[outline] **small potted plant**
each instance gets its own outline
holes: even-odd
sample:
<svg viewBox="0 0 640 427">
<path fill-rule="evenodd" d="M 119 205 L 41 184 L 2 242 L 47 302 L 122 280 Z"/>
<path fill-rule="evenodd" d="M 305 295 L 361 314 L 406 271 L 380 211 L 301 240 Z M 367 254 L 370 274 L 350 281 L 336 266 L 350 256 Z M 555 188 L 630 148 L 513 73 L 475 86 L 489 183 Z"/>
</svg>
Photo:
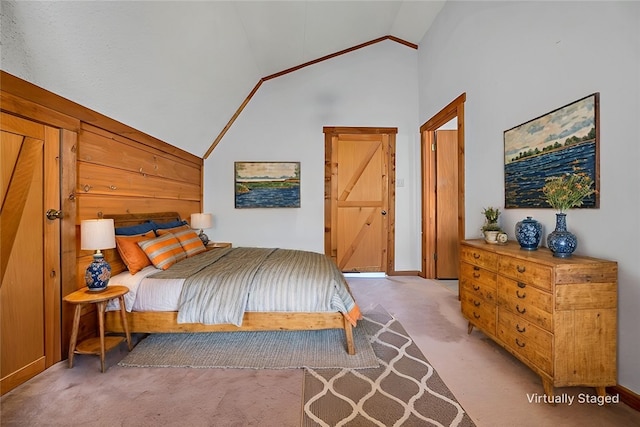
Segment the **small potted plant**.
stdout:
<svg viewBox="0 0 640 427">
<path fill-rule="evenodd" d="M 498 223 L 498 219 L 501 213 L 499 209 L 489 206 L 491 207 L 484 208 L 483 212 L 482 212 L 485 217 L 485 222 L 481 229 L 483 233 L 486 242 L 492 244 L 497 243 L 497 238 L 498 234 L 502 231 Z"/>
</svg>

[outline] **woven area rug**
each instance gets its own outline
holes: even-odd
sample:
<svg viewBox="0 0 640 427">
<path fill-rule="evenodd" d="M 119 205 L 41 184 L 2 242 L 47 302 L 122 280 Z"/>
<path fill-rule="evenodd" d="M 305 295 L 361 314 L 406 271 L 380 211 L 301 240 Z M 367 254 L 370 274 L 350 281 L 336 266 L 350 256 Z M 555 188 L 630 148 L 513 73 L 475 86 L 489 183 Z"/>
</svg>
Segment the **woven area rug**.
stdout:
<svg viewBox="0 0 640 427">
<path fill-rule="evenodd" d="M 473 422 L 398 321 L 385 311 L 381 306 L 365 314 L 362 323 L 367 330 L 381 367 L 361 370 L 343 369 L 306 369 L 304 383 L 303 426 L 350 426 L 422 426 L 474 426 Z"/>
<path fill-rule="evenodd" d="M 351 356 L 346 352 L 346 339 L 343 329 L 303 331 L 184 333 L 152 334 L 141 341 L 118 365 L 128 367 L 166 367 L 278 369 L 312 367 L 321 368 L 347 367 L 354 369 L 377 367 L 379 363 L 363 328 L 360 324 L 353 329 L 356 354 Z"/>
</svg>

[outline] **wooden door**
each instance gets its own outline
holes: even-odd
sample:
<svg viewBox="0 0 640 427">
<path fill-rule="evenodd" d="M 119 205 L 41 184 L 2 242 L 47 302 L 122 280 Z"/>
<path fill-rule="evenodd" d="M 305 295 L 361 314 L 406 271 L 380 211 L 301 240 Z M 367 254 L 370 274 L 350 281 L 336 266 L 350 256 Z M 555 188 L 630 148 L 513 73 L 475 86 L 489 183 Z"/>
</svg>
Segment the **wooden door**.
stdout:
<svg viewBox="0 0 640 427">
<path fill-rule="evenodd" d="M 448 209 L 443 201 L 438 202 L 438 164 L 443 162 L 437 159 L 437 154 L 442 152 L 436 149 L 436 131 L 453 120 L 457 118 L 457 140 L 455 146 L 455 159 L 457 174 L 457 188 L 456 192 L 457 201 L 452 208 L 456 210 L 455 215 L 457 219 L 457 242 L 463 240 L 465 236 L 465 205 L 464 132 L 465 126 L 464 113 L 465 93 L 463 93 L 420 127 L 421 140 L 422 176 L 423 182 L 422 193 L 422 267 L 421 276 L 427 278 L 436 278 L 440 277 L 436 272 L 436 259 L 443 259 L 438 254 L 438 204 L 441 208 Z M 444 215 L 454 215 L 450 211 Z"/>
<path fill-rule="evenodd" d="M 327 211 L 330 234 L 325 244 L 327 252 L 343 272 L 387 272 L 393 267 L 389 257 L 390 225 L 393 220 L 389 190 L 390 184 L 389 173 L 394 151 L 395 133 L 384 133 L 366 128 L 347 128 L 327 133 L 327 147 L 331 173 L 330 177 L 329 200 Z"/>
<path fill-rule="evenodd" d="M 59 332 L 60 328 L 60 220 L 48 220 L 45 215 L 46 209 L 60 209 L 59 185 L 60 181 L 59 151 L 60 139 L 59 130 L 0 112 L 0 197 L 2 204 L 0 215 L 0 265 L 2 280 L 0 286 L 0 391 L 2 395 L 60 360 Z"/>
<path fill-rule="evenodd" d="M 458 231 L 458 181 L 457 130 L 437 130 L 435 134 L 436 166 L 436 254 L 435 261 L 436 279 L 458 279 L 458 248 L 459 244 Z"/>
</svg>

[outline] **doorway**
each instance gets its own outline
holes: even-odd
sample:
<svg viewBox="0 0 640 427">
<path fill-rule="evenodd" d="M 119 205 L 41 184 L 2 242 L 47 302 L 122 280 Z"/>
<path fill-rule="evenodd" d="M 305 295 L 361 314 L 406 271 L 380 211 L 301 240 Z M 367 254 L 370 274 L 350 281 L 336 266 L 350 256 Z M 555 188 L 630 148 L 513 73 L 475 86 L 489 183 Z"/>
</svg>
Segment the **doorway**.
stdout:
<svg viewBox="0 0 640 427">
<path fill-rule="evenodd" d="M 420 127 L 421 143 L 421 158 L 423 183 L 422 198 L 422 260 L 421 277 L 435 279 L 457 279 L 458 251 L 459 242 L 465 237 L 464 186 L 464 104 L 467 93 L 463 93 Z M 452 132 L 439 131 L 440 127 L 455 119 L 457 123 L 457 129 Z"/>
<path fill-rule="evenodd" d="M 393 190 L 395 181 L 395 137 L 398 128 L 370 128 L 324 127 L 325 136 L 325 254 L 330 257 L 343 272 L 367 273 L 378 272 L 389 274 L 394 270 L 394 242 L 395 194 Z"/>
</svg>

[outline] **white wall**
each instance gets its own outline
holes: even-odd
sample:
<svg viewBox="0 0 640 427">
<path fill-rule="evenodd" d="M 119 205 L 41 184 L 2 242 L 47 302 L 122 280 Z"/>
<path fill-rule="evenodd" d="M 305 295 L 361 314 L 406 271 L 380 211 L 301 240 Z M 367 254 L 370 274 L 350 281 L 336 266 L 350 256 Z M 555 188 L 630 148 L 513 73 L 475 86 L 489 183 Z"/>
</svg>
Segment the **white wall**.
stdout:
<svg viewBox="0 0 640 427">
<path fill-rule="evenodd" d="M 476 238 L 482 222 L 482 206 L 504 206 L 503 131 L 595 92 L 600 92 L 600 209 L 574 209 L 568 212 L 568 229 L 578 236 L 578 253 L 619 261 L 619 308 L 618 383 L 640 394 L 640 244 L 640 160 L 638 138 L 640 130 L 640 2 L 448 2 L 420 44 L 419 63 L 420 120 L 424 122 L 464 91 L 467 95 L 465 107 L 466 236 Z M 547 209 L 532 210 L 511 209 L 504 212 L 501 224 L 513 239 L 515 223 L 530 214 L 544 224 L 546 234 L 555 227 L 554 211 Z"/>
<path fill-rule="evenodd" d="M 420 270 L 420 185 L 419 138 L 417 79 L 417 50 L 391 41 L 385 41 L 263 83 L 256 94 L 205 163 L 204 198 L 205 211 L 214 213 L 214 228 L 206 231 L 210 238 L 219 241 L 230 241 L 237 245 L 294 248 L 324 252 L 324 141 L 323 126 L 346 126 L 397 127 L 396 177 L 405 183 L 396 190 L 396 270 Z M 234 161 L 301 161 L 301 207 L 281 209 L 234 209 Z"/>
</svg>

